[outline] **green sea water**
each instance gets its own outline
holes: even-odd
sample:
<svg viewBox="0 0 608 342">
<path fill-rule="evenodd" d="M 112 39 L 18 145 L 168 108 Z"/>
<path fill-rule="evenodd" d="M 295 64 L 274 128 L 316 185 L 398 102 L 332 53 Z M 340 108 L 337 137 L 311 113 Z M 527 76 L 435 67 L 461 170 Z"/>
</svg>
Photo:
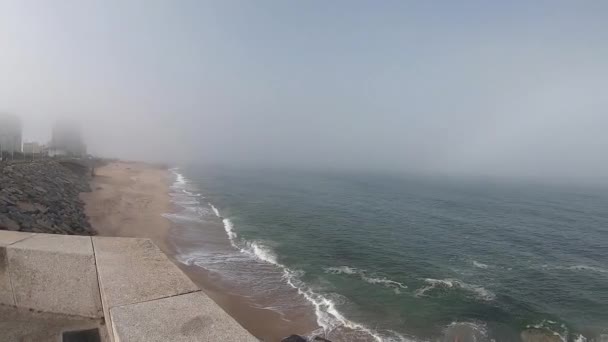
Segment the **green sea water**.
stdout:
<svg viewBox="0 0 608 342">
<path fill-rule="evenodd" d="M 175 169 L 174 200 L 186 209 L 172 219 L 177 222 L 223 220 L 225 238 L 233 251 L 194 249 L 183 251 L 183 260 L 258 284 L 258 291 L 280 292 L 280 286 L 298 288 L 300 300 L 312 303 L 319 324 L 329 336 L 347 327 L 358 335 L 343 340 L 440 340 L 449 328 L 459 324 L 475 329 L 478 340 L 519 341 L 520 332 L 529 327 L 539 327 L 570 341 L 599 340 L 601 334 L 608 334 L 608 191 L 597 189 L 509 183 L 476 182 L 369 174 L 308 172 L 289 170 L 251 170 L 190 166 Z M 262 277 L 271 278 L 266 272 L 277 272 L 279 280 L 264 288 Z M 190 223 L 189 238 L 204 233 Z M 291 300 L 277 295 L 277 301 L 287 302 Z"/>
</svg>

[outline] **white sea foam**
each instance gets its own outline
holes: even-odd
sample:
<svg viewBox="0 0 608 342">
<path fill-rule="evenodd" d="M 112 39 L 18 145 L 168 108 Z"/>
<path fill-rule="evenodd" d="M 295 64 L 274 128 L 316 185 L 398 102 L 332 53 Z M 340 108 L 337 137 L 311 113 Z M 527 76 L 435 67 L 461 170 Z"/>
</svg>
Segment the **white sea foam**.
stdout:
<svg viewBox="0 0 608 342">
<path fill-rule="evenodd" d="M 469 284 L 457 279 L 436 279 L 428 278 L 423 281 L 428 284 L 428 285 L 419 289 L 415 292 L 416 296 L 426 296 L 428 292 L 437 289 L 461 289 L 466 291 L 471 292 L 479 299 L 483 300 L 488 301 L 495 299 L 495 294 L 481 286 Z"/>
<path fill-rule="evenodd" d="M 281 265 L 287 283 L 297 291 L 301 295 L 314 306 L 317 319 L 317 324 L 322 327 L 324 332 L 328 333 L 341 327 L 344 327 L 367 334 L 376 341 L 381 342 L 404 341 L 411 341 L 396 332 L 390 332 L 392 336 L 385 336 L 359 323 L 354 322 L 346 318 L 336 307 L 336 303 L 326 296 L 317 293 L 308 287 L 302 284 L 299 278 L 302 273 L 295 272 Z"/>
<path fill-rule="evenodd" d="M 265 262 L 278 266 L 283 266 L 278 263 L 276 254 L 270 249 L 265 246 L 260 242 L 252 241 L 254 242 L 246 242 L 245 247 L 240 249 L 242 252 L 248 254 L 253 257 Z"/>
<path fill-rule="evenodd" d="M 231 244 L 236 248 L 238 248 L 236 245 L 235 239 L 237 238 L 237 235 L 234 230 L 234 226 L 230 219 L 226 218 L 222 220 L 224 227 L 229 239 Z"/>
<path fill-rule="evenodd" d="M 217 217 L 221 217 L 219 210 L 214 206 L 210 203 L 209 204 L 210 206 Z"/>
<path fill-rule="evenodd" d="M 485 323 L 477 322 L 452 322 L 444 329 L 444 333 L 446 336 L 446 340 L 454 338 L 454 342 L 460 339 L 455 336 L 461 336 L 464 330 L 469 332 L 464 336 L 466 336 L 465 340 L 480 341 L 486 341 L 488 337 L 487 327 Z"/>
<path fill-rule="evenodd" d="M 261 261 L 274 265 L 281 269 L 285 282 L 294 289 L 308 301 L 313 305 L 318 324 L 326 334 L 340 327 L 345 327 L 368 335 L 378 342 L 410 341 L 396 332 L 389 332 L 392 336 L 386 337 L 371 329 L 361 324 L 348 320 L 336 307 L 336 303 L 327 297 L 314 291 L 300 280 L 304 272 L 299 270 L 292 270 L 285 266 L 279 262 L 275 253 L 260 241 L 254 241 L 252 242 L 238 242 L 243 246 L 239 248 L 236 241 L 233 245 L 241 251 L 241 252 Z M 231 233 L 233 228 L 231 225 L 230 229 Z M 348 268 L 345 268 L 346 272 L 348 272 Z"/>
<path fill-rule="evenodd" d="M 160 215 L 174 222 L 202 222 L 202 220 L 198 217 L 192 215 L 177 213 L 164 213 Z"/>
<path fill-rule="evenodd" d="M 337 274 L 358 275 L 361 279 L 370 284 L 376 285 L 376 284 L 393 289 L 396 294 L 401 294 L 400 289 L 407 289 L 407 286 L 402 283 L 382 277 L 378 277 L 370 276 L 366 270 L 359 269 L 347 266 L 341 266 L 339 267 L 331 267 L 325 268 L 325 273 Z"/>
<path fill-rule="evenodd" d="M 183 175 L 176 171 L 174 171 L 174 173 L 176 176 L 176 183 L 181 185 L 186 183 L 185 177 Z"/>
<path fill-rule="evenodd" d="M 350 266 L 340 266 L 338 267 L 331 267 L 325 268 L 325 272 L 327 273 L 338 274 L 347 274 L 352 275 L 357 273 L 358 271 L 357 269 L 349 267 Z"/>
<path fill-rule="evenodd" d="M 569 331 L 565 324 L 546 319 L 543 319 L 540 323 L 527 325 L 526 328 L 532 328 L 541 329 L 555 336 L 559 337 L 560 341 L 564 342 L 568 342 Z M 586 338 L 580 334 L 580 338 L 574 341 L 586 341 Z"/>
<path fill-rule="evenodd" d="M 389 287 L 393 289 L 393 291 L 397 294 L 401 294 L 400 289 L 407 289 L 407 286 L 399 282 L 388 279 L 383 277 L 377 278 L 365 276 L 362 276 L 362 279 L 371 284 L 380 284 L 386 287 Z"/>
<path fill-rule="evenodd" d="M 482 269 L 486 269 L 489 268 L 489 265 L 473 260 L 472 262 L 474 266 Z"/>
<path fill-rule="evenodd" d="M 201 197 L 202 195 L 198 193 L 193 193 L 187 190 L 183 189 L 182 192 L 189 196 L 194 197 Z"/>
</svg>

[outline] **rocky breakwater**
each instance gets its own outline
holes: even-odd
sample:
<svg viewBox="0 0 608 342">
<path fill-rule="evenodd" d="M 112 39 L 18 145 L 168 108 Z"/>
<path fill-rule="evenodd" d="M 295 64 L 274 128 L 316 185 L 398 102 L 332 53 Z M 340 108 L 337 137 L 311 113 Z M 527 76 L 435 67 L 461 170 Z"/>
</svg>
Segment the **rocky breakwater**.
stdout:
<svg viewBox="0 0 608 342">
<path fill-rule="evenodd" d="M 79 193 L 90 191 L 88 176 L 86 172 L 77 172 L 56 161 L 41 161 L 36 162 L 9 164 L 0 164 L 0 230 L 7 230 L 27 232 L 78 235 L 95 235 L 84 212 L 84 203 L 79 197 Z"/>
</svg>

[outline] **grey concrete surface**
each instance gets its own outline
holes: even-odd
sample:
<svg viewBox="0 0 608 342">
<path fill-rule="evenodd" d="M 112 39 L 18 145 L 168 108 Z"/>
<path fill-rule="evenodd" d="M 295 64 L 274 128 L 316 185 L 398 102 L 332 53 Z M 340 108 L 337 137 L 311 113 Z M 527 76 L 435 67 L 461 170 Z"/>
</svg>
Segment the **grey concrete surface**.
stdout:
<svg viewBox="0 0 608 342">
<path fill-rule="evenodd" d="M 56 342 L 61 341 L 61 336 L 64 331 L 71 331 L 98 328 L 102 342 L 108 341 L 108 337 L 105 325 L 102 325 L 102 319 L 89 319 L 81 317 L 50 313 L 32 312 L 27 309 L 4 306 L 0 306 L 0 342 Z"/>
<path fill-rule="evenodd" d="M 171 262 L 163 252 L 150 239 L 99 237 L 92 237 L 95 254 L 104 314 L 109 330 L 112 330 L 113 322 L 109 311 L 112 307 L 136 303 L 188 293 L 199 290 L 197 286 Z"/>
<path fill-rule="evenodd" d="M 92 237 L 22 233 L 0 231 L 0 299 L 18 308 L 0 304 L 0 342 L 11 341 L 59 341 L 62 331 L 86 329 L 101 326 L 102 340 L 118 342 L 135 341 L 258 341 L 206 295 L 149 239 Z"/>
<path fill-rule="evenodd" d="M 197 286 L 178 268 L 174 265 L 160 249 L 150 239 L 93 237 L 93 242 L 99 276 L 100 287 L 105 306 L 111 307 L 147 301 L 191 292 L 199 290 Z"/>
<path fill-rule="evenodd" d="M 102 317 L 102 310 L 92 245 L 90 237 L 43 234 L 37 234 L 6 247 L 6 252 L 8 260 L 8 268 L 16 305 L 21 307 L 50 312 L 87 317 Z"/>
<path fill-rule="evenodd" d="M 182 295 L 141 303 L 111 308 L 110 313 L 114 324 L 113 328 L 114 340 L 118 342 L 164 342 L 168 341 L 181 342 L 210 341 L 253 342 L 258 340 L 249 333 L 201 291 Z"/>
<path fill-rule="evenodd" d="M 6 253 L 6 246 L 10 245 L 14 243 L 32 236 L 34 234 L 0 230 L 0 304 L 15 305 L 10 278 L 8 271 L 8 261 Z"/>
</svg>

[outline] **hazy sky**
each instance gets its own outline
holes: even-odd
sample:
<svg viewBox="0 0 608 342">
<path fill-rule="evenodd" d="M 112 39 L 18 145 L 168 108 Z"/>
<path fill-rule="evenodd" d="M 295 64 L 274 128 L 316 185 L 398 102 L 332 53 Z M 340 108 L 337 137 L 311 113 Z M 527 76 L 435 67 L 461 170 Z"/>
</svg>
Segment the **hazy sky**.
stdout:
<svg viewBox="0 0 608 342">
<path fill-rule="evenodd" d="M 26 139 L 48 140 L 52 122 L 58 118 L 76 118 L 81 124 L 91 151 L 102 155 L 155 160 L 168 159 L 317 166 L 536 177 L 608 181 L 608 1 L 174 1 L 0 0 L 0 110 L 22 116 Z"/>
</svg>

